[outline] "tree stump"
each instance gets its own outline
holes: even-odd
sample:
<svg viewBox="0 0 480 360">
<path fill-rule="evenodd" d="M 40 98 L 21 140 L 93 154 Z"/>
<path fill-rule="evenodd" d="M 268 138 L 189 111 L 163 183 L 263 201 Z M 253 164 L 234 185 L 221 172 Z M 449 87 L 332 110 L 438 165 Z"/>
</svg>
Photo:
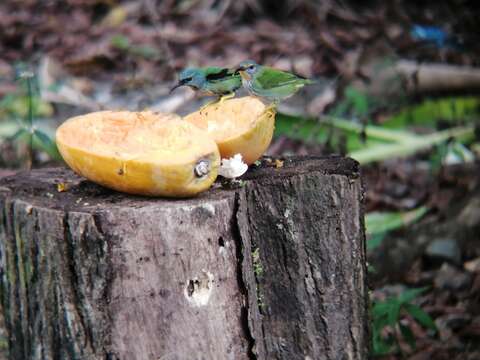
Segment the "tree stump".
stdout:
<svg viewBox="0 0 480 360">
<path fill-rule="evenodd" d="M 246 174 L 244 182 L 226 186 L 218 183 L 210 190 L 193 199 L 176 200 L 129 196 L 100 187 L 63 168 L 41 169 L 0 179 L 0 198 L 1 294 L 11 359 L 189 360 L 194 359 L 366 359 L 368 346 L 366 267 L 362 201 L 363 193 L 357 162 L 339 157 L 295 157 L 278 164 L 265 159 Z"/>
</svg>

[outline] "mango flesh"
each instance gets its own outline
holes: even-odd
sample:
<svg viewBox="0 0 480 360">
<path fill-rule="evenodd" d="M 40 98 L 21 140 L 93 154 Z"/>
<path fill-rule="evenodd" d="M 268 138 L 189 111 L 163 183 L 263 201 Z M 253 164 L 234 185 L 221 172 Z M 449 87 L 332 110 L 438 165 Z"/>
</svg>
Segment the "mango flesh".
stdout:
<svg viewBox="0 0 480 360">
<path fill-rule="evenodd" d="M 186 116 L 184 120 L 193 124 L 205 131 L 216 141 L 222 158 L 229 158 L 238 153 L 242 154 L 243 161 L 248 164 L 252 164 L 264 154 L 272 140 L 274 129 L 275 111 L 269 109 L 259 100 L 253 97 L 245 97 L 227 100 L 222 103 L 213 104 L 200 111 L 195 112 Z"/>
<path fill-rule="evenodd" d="M 192 196 L 208 189 L 216 179 L 220 161 L 220 157 L 217 145 L 205 132 L 171 114 L 167 115 L 150 112 L 102 111 L 72 118 L 63 123 L 57 130 L 56 139 L 59 150 L 66 163 L 76 172 L 90 180 L 109 188 L 132 194 L 174 197 L 185 197 Z"/>
</svg>

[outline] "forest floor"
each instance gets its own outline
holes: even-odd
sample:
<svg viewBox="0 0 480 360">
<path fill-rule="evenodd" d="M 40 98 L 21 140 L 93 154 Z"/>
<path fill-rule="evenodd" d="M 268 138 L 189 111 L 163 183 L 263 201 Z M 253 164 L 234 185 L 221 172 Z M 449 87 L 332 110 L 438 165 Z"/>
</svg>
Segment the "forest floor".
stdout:
<svg viewBox="0 0 480 360">
<path fill-rule="evenodd" d="M 11 139 L 16 119 L 27 117 L 27 99 L 22 75 L 27 69 L 35 72 L 36 126 L 51 135 L 60 122 L 71 116 L 101 109 L 146 109 L 184 114 L 198 107 L 202 101 L 188 89 L 179 89 L 170 95 L 177 71 L 187 66 L 208 65 L 232 66 L 247 58 L 316 79 L 318 84 L 280 107 L 276 135 L 268 155 L 340 153 L 359 157 L 365 178 L 368 241 L 373 310 L 374 353 L 382 359 L 480 359 L 480 126 L 480 85 L 469 82 L 454 88 L 422 88 L 418 70 L 413 77 L 419 85 L 412 91 L 407 79 L 377 86 L 381 73 L 402 61 L 468 67 L 473 73 L 466 79 L 476 79 L 480 59 L 478 23 L 479 10 L 468 2 L 451 0 L 442 2 L 380 1 L 355 2 L 327 1 L 214 1 L 210 0 L 176 1 L 122 1 L 108 0 L 23 1 L 3 0 L 0 6 L 0 177 L 12 174 L 25 164 L 25 144 Z M 392 131 L 401 131 L 405 144 L 420 147 L 416 152 L 403 149 L 382 158 L 380 146 L 371 158 L 360 151 L 387 144 Z M 454 129 L 466 130 L 466 137 L 448 136 L 427 146 L 430 136 Z M 39 146 L 33 162 L 38 166 L 56 163 Z M 425 138 L 424 148 L 412 140 Z M 347 119 L 352 127 L 339 120 Z M 325 120 L 322 113 L 333 117 Z"/>
</svg>

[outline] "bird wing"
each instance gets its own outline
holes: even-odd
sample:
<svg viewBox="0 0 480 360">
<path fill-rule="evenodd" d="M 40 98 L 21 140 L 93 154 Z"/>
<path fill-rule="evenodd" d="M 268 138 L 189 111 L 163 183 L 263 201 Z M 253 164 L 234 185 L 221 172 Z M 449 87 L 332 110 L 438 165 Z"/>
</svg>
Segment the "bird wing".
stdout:
<svg viewBox="0 0 480 360">
<path fill-rule="evenodd" d="M 260 72 L 255 79 L 259 82 L 263 89 L 269 89 L 294 83 L 298 82 L 301 83 L 308 83 L 308 80 L 295 74 L 278 70 L 271 68 L 265 67 L 260 70 Z"/>
<path fill-rule="evenodd" d="M 213 67 L 209 67 L 205 69 L 205 73 L 207 81 L 218 80 L 222 79 L 228 76 L 230 76 L 233 74 L 229 74 L 229 69 L 227 68 Z"/>
</svg>

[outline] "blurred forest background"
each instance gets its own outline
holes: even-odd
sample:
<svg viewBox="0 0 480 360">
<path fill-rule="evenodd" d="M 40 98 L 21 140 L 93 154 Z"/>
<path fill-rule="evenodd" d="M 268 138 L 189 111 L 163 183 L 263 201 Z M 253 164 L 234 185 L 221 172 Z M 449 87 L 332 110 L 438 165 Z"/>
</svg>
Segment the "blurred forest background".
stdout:
<svg viewBox="0 0 480 360">
<path fill-rule="evenodd" d="M 70 116 L 103 109 L 151 110 L 185 114 L 195 109 L 204 101 L 187 88 L 168 94 L 178 71 L 187 66 L 217 65 L 232 67 L 247 58 L 318 80 L 316 84 L 280 106 L 275 136 L 268 155 L 275 158 L 291 154 L 316 155 L 341 154 L 353 157 L 362 164 L 366 195 L 365 201 L 371 299 L 372 356 L 382 359 L 480 359 L 480 48 L 480 4 L 474 1 L 452 0 L 439 1 L 241 0 L 123 0 L 1 0 L 0 5 L 0 178 L 30 167 L 62 165 L 53 141 L 55 128 Z M 0 343 L 5 349 L 6 341 L 3 336 Z"/>
</svg>

